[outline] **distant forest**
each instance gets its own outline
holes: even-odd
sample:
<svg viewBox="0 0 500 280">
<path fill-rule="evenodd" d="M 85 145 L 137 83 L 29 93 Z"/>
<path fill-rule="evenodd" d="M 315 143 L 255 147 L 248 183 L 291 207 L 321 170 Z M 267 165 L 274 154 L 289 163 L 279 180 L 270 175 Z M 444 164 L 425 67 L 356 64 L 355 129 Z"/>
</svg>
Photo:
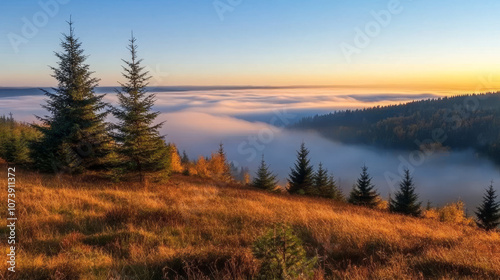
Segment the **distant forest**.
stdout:
<svg viewBox="0 0 500 280">
<path fill-rule="evenodd" d="M 298 129 L 304 129 L 317 131 L 329 139 L 349 144 L 359 144 L 392 149 L 429 149 L 462 150 L 471 148 L 500 164 L 500 92 L 495 93 L 472 94 L 409 102 L 405 104 L 375 107 L 363 109 L 339 111 L 324 115 L 304 118 L 291 128 Z"/>
</svg>

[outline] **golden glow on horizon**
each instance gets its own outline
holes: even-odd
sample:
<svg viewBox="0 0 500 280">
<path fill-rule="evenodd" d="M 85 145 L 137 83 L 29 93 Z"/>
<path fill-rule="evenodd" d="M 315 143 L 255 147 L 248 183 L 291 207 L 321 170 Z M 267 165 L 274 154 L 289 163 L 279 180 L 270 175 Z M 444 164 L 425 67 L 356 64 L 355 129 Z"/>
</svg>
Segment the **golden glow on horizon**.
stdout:
<svg viewBox="0 0 500 280">
<path fill-rule="evenodd" d="M 480 70 L 469 65 L 459 65 L 445 67 L 441 65 L 388 65 L 372 64 L 362 65 L 358 64 L 354 65 L 344 64 L 329 69 L 324 64 L 316 69 L 290 69 L 272 74 L 254 72 L 248 73 L 222 73 L 218 72 L 212 73 L 173 73 L 156 80 L 154 73 L 151 85 L 156 86 L 219 86 L 223 85 L 240 86 L 324 86 L 341 87 L 346 89 L 357 88 L 372 89 L 377 92 L 385 91 L 392 92 L 425 92 L 441 94 L 471 93 L 476 92 L 494 91 L 500 89 L 500 71 L 494 66 L 484 67 Z M 20 77 L 14 73 L 0 76 L 0 86 L 33 87 L 55 86 L 51 80 L 44 77 L 50 73 L 44 73 L 43 77 L 32 74 Z M 100 75 L 96 72 L 95 77 L 102 77 L 100 86 L 116 86 L 121 77 L 116 75 Z"/>
</svg>

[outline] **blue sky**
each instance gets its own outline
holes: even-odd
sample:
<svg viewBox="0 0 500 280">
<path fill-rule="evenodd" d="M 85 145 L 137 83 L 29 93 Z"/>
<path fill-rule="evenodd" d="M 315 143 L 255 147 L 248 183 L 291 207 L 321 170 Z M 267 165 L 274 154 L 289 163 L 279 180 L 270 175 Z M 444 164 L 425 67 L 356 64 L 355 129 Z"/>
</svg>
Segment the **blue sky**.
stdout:
<svg viewBox="0 0 500 280">
<path fill-rule="evenodd" d="M 472 88 L 481 76 L 497 75 L 500 58 L 500 21 L 497 14 L 500 9 L 500 2 L 491 0 L 477 2 L 461 0 L 423 1 L 340 1 L 250 0 L 234 1 L 220 0 L 218 6 L 228 8 L 221 18 L 212 1 L 167 0 L 159 1 L 136 1 L 26 0 L 26 1 L 0 1 L 0 86 L 45 86 L 54 85 L 48 66 L 57 64 L 52 51 L 58 51 L 61 33 L 67 31 L 66 21 L 72 15 L 77 35 L 83 43 L 91 68 L 101 80 L 101 85 L 113 86 L 120 80 L 121 58 L 128 58 L 126 47 L 132 29 L 138 40 L 139 54 L 154 77 L 152 83 L 159 85 L 362 85 L 382 87 L 396 86 L 424 90 L 428 88 Z M 356 27 L 365 32 L 367 25 L 375 21 L 373 14 L 388 10 L 388 5 L 397 5 L 399 12 L 392 14 L 387 26 L 379 26 L 367 45 L 360 47 L 355 45 Z M 22 30 L 25 25 L 23 18 L 36 25 L 38 20 L 37 31 L 24 37 Z M 40 3 L 56 3 L 57 11 L 50 15 Z M 357 52 L 347 57 L 342 47 L 347 45 L 357 48 Z M 12 43 L 13 38 L 23 38 L 22 43 Z"/>
</svg>

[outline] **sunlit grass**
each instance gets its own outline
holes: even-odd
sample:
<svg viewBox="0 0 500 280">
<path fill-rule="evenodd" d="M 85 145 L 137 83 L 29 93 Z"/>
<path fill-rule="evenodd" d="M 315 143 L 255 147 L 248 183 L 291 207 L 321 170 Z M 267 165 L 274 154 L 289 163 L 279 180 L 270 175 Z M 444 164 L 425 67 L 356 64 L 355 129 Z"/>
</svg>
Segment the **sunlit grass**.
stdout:
<svg viewBox="0 0 500 280">
<path fill-rule="evenodd" d="M 500 237 L 498 232 L 487 233 L 472 227 L 441 222 L 431 219 L 408 218 L 322 199 L 272 194 L 200 178 L 175 175 L 166 183 L 151 183 L 147 190 L 135 183 L 112 183 L 89 177 L 51 176 L 18 171 L 19 245 L 17 271 L 17 279 L 156 279 L 182 277 L 193 279 L 246 279 L 256 274 L 258 263 L 251 254 L 252 243 L 270 227 L 279 222 L 289 223 L 304 242 L 308 254 L 319 256 L 316 278 L 357 279 L 422 279 L 426 278 L 447 279 L 500 279 Z M 6 277 L 6 263 L 2 261 L 0 268 Z M 3 251 L 7 250 L 6 244 L 2 243 Z"/>
</svg>

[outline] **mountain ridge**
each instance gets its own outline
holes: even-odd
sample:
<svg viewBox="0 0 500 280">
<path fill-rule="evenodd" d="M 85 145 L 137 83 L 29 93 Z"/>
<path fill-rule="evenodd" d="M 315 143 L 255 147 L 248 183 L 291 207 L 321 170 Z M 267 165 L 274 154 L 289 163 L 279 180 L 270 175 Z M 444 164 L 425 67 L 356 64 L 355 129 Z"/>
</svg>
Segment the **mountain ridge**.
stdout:
<svg viewBox="0 0 500 280">
<path fill-rule="evenodd" d="M 463 150 L 471 148 L 481 154 L 485 155 L 496 163 L 500 163 L 500 92 L 490 92 L 492 93 L 470 94 L 415 101 L 397 105 L 379 106 L 362 109 L 337 111 L 329 114 L 312 116 L 304 118 L 290 128 L 294 129 L 311 130 L 318 132 L 326 138 L 348 144 L 358 144 L 390 149 L 425 149 L 430 147 L 454 150 Z"/>
</svg>

